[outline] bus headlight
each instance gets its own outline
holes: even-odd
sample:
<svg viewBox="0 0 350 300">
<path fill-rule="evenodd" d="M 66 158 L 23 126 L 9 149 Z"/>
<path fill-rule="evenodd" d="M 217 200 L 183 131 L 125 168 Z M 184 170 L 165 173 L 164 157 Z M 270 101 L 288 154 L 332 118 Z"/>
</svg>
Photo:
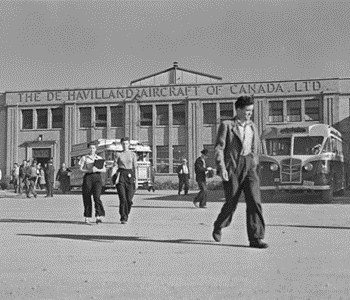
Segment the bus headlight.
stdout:
<svg viewBox="0 0 350 300">
<path fill-rule="evenodd" d="M 304 167 L 305 170 L 307 171 L 311 171 L 313 169 L 313 165 L 311 163 L 307 163 Z"/>
<path fill-rule="evenodd" d="M 274 172 L 278 170 L 278 165 L 274 163 L 273 162 L 270 166 L 270 170 Z"/>
</svg>

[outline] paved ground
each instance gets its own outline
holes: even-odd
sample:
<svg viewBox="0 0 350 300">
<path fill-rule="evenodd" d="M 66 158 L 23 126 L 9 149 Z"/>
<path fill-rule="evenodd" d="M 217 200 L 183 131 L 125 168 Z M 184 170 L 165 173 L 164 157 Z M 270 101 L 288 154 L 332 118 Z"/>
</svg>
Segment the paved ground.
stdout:
<svg viewBox="0 0 350 300">
<path fill-rule="evenodd" d="M 350 195 L 338 198 L 331 204 L 315 204 L 311 198 L 281 201 L 265 203 L 263 207 L 267 225 L 266 240 L 271 246 L 265 250 L 247 248 L 245 224 L 245 203 L 240 203 L 232 225 L 223 231 L 222 243 L 214 243 L 211 238 L 212 224 L 221 208 L 222 193 L 210 192 L 210 201 L 207 209 L 195 209 L 190 199 L 195 195 L 177 197 L 173 191 L 157 191 L 153 193 L 138 190 L 128 225 L 120 225 L 118 215 L 118 198 L 113 192 L 102 196 L 107 215 L 104 224 L 86 225 L 82 223 L 82 200 L 80 194 L 57 195 L 53 198 L 44 198 L 42 194 L 35 198 L 28 199 L 0 190 L 1 211 L 0 226 L 0 258 L 1 262 L 0 299 L 350 299 L 350 261 L 349 256 L 350 234 Z"/>
</svg>

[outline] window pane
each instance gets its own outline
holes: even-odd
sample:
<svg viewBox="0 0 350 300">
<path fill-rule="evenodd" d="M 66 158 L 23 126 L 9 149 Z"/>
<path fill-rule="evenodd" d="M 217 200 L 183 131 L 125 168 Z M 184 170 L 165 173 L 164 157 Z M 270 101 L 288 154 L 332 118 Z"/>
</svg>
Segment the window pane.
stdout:
<svg viewBox="0 0 350 300">
<path fill-rule="evenodd" d="M 291 153 L 291 138 L 277 138 L 275 139 L 266 139 L 265 142 L 266 143 L 267 155 L 276 156 L 290 155 Z"/>
<path fill-rule="evenodd" d="M 61 108 L 56 108 L 51 110 L 52 116 L 52 128 L 63 128 L 63 109 Z"/>
<path fill-rule="evenodd" d="M 305 100 L 305 121 L 319 121 L 320 119 L 320 107 L 319 103 L 320 103 L 318 99 L 312 99 L 310 100 Z"/>
<path fill-rule="evenodd" d="M 29 109 L 31 110 L 22 110 L 22 129 L 33 129 L 33 110 Z"/>
<path fill-rule="evenodd" d="M 157 105 L 156 108 L 156 114 L 157 112 L 156 121 L 156 125 L 167 125 L 169 124 L 169 120 L 168 105 Z"/>
<path fill-rule="evenodd" d="M 145 106 L 140 106 L 140 125 L 143 126 L 152 126 L 152 106 L 150 105 L 143 105 Z"/>
<path fill-rule="evenodd" d="M 91 108 L 79 108 L 80 114 L 80 127 L 83 128 L 87 128 L 91 127 Z"/>
<path fill-rule="evenodd" d="M 169 173 L 169 146 L 156 146 L 157 152 L 156 165 L 156 169 L 158 173 Z"/>
<path fill-rule="evenodd" d="M 124 107 L 122 106 L 114 106 L 112 107 L 111 108 L 111 127 L 123 127 L 124 125 Z"/>
<path fill-rule="evenodd" d="M 177 104 L 172 106 L 173 110 L 173 125 L 184 125 L 186 124 L 186 120 L 185 105 L 183 104 Z"/>
<path fill-rule="evenodd" d="M 182 159 L 184 158 L 189 159 L 187 158 L 186 145 L 174 145 L 173 148 L 173 172 L 175 173 L 178 166 L 182 164 Z"/>
<path fill-rule="evenodd" d="M 287 121 L 292 122 L 300 122 L 301 120 L 301 102 L 300 100 L 297 100 L 293 101 L 287 101 Z"/>
<path fill-rule="evenodd" d="M 39 129 L 43 129 L 48 128 L 48 110 L 46 109 L 38 109 L 36 110 L 37 114 L 37 128 Z"/>
<path fill-rule="evenodd" d="M 269 104 L 269 122 L 283 122 L 283 102 L 281 101 L 270 101 Z"/>
<path fill-rule="evenodd" d="M 321 136 L 317 136 L 297 137 L 298 136 L 294 137 L 294 146 L 293 153 L 296 155 L 313 155 L 318 154 L 321 152 L 321 148 L 322 144 L 324 138 Z"/>
<path fill-rule="evenodd" d="M 232 119 L 233 117 L 233 103 L 231 102 L 227 103 L 220 103 L 220 119 L 223 120 Z"/>
<path fill-rule="evenodd" d="M 98 127 L 107 127 L 107 108 L 105 107 L 96 107 L 95 110 L 95 126 Z"/>
<path fill-rule="evenodd" d="M 215 124 L 216 122 L 216 104 L 214 103 L 205 103 L 207 104 L 203 104 L 203 124 Z"/>
</svg>

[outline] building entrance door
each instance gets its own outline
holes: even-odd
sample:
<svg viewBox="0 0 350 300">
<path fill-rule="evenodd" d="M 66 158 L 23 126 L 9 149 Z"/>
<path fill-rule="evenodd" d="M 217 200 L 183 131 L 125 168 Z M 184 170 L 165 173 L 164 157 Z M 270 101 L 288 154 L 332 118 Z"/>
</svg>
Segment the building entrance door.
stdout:
<svg viewBox="0 0 350 300">
<path fill-rule="evenodd" d="M 34 159 L 43 166 L 46 164 L 47 164 L 51 157 L 51 148 L 32 148 L 32 155 L 33 159 Z"/>
</svg>

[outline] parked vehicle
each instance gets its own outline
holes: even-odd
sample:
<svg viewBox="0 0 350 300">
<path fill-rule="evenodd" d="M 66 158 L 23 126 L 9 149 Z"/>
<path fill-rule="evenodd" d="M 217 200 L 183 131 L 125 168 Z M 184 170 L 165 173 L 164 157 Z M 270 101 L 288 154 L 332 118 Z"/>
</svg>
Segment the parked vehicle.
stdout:
<svg viewBox="0 0 350 300">
<path fill-rule="evenodd" d="M 349 167 L 349 152 L 340 132 L 329 125 L 323 124 L 315 124 L 310 126 L 290 127 L 271 127 L 264 131 L 262 135 L 262 153 L 260 157 L 260 187 L 263 199 L 269 199 L 278 191 L 295 192 L 307 191 L 320 194 L 321 198 L 324 202 L 329 202 L 333 200 L 333 195 L 337 193 L 341 194 L 349 185 L 350 172 Z"/>
</svg>

